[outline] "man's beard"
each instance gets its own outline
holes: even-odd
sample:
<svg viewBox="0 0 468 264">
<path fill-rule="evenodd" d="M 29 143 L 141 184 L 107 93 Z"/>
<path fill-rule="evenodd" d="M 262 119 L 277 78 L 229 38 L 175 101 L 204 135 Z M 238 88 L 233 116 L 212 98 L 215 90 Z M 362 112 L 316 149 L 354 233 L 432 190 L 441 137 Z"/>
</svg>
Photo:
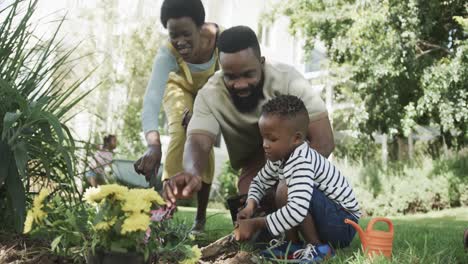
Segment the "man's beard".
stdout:
<svg viewBox="0 0 468 264">
<path fill-rule="evenodd" d="M 250 94 L 246 97 L 242 97 L 238 96 L 238 92 L 237 90 L 228 88 L 229 93 L 232 99 L 234 105 L 239 112 L 244 113 L 252 112 L 257 106 L 260 100 L 264 98 L 263 89 L 263 80 L 254 86 L 255 85 L 249 85 L 249 87 L 244 89 L 249 90 Z"/>
</svg>

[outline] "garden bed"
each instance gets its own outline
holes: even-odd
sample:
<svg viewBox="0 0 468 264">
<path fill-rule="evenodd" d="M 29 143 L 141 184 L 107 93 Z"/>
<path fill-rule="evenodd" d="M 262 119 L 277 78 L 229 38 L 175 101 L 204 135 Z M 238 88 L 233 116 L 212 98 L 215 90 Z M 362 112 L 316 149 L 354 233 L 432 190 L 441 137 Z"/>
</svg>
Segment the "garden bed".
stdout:
<svg viewBox="0 0 468 264">
<path fill-rule="evenodd" d="M 54 255 L 50 251 L 48 242 L 38 240 L 34 240 L 26 236 L 2 232 L 0 232 L 0 263 L 4 263 L 47 264 L 59 263 L 64 264 L 74 262 L 70 259 Z"/>
</svg>

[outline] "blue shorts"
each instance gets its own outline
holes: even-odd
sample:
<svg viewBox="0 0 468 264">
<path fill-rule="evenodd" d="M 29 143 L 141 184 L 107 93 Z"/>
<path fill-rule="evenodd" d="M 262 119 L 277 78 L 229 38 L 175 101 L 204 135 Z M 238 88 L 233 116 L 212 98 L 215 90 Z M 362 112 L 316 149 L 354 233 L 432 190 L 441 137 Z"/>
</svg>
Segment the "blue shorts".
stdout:
<svg viewBox="0 0 468 264">
<path fill-rule="evenodd" d="M 91 171 L 87 171 L 85 174 L 86 178 L 96 177 L 97 175 L 94 171 L 90 170 Z"/>
<path fill-rule="evenodd" d="M 310 203 L 309 212 L 314 219 L 315 225 L 321 241 L 329 244 L 335 248 L 340 248 L 349 246 L 355 235 L 356 231 L 352 226 L 344 223 L 344 220 L 347 218 L 356 222 L 357 223 L 358 221 L 355 216 L 348 212 L 340 205 L 331 200 L 318 189 L 314 188 L 311 201 Z"/>
</svg>

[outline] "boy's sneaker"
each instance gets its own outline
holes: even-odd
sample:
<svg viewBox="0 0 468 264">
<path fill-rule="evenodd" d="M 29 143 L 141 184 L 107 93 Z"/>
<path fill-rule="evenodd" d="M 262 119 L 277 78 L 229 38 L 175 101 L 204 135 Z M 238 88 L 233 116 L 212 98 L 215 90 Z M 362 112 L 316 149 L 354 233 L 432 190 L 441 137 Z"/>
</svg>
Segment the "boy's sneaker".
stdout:
<svg viewBox="0 0 468 264">
<path fill-rule="evenodd" d="M 260 255 L 265 258 L 272 260 L 278 259 L 279 260 L 289 259 L 293 259 L 293 256 L 296 251 L 302 249 L 304 244 L 300 243 L 294 243 L 282 240 L 276 239 L 274 239 L 270 241 L 270 247 L 260 252 Z"/>
<path fill-rule="evenodd" d="M 308 244 L 305 248 L 298 250 L 294 252 L 293 256 L 297 261 L 296 263 L 304 264 L 317 263 L 330 258 L 334 256 L 335 254 L 333 249 L 327 244 L 323 244 L 315 246 L 310 244 Z"/>
</svg>

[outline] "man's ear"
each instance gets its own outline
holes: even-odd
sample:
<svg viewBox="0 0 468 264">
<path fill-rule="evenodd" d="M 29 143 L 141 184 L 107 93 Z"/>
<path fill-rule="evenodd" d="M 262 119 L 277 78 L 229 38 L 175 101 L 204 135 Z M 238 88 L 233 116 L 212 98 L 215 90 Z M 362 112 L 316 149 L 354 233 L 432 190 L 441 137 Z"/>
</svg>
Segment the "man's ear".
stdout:
<svg viewBox="0 0 468 264">
<path fill-rule="evenodd" d="M 263 56 L 261 56 L 260 61 L 262 65 L 265 63 L 265 57 Z"/>
</svg>

